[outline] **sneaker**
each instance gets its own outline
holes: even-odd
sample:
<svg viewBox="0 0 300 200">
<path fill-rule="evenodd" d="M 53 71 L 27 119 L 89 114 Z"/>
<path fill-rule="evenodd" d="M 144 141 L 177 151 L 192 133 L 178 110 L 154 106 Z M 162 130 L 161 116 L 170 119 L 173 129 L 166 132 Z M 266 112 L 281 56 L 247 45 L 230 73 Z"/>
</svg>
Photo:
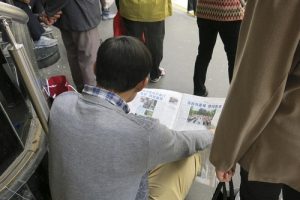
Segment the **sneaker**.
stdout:
<svg viewBox="0 0 300 200">
<path fill-rule="evenodd" d="M 110 20 L 114 19 L 114 18 L 116 14 L 114 14 L 108 13 L 110 14 L 102 15 L 102 20 L 106 21 L 104 20 Z"/>
<path fill-rule="evenodd" d="M 57 45 L 58 43 L 57 39 L 55 39 L 49 38 L 45 36 L 41 36 L 39 40 L 38 41 L 34 41 L 34 44 L 36 49 L 40 48 L 51 47 Z"/>
<path fill-rule="evenodd" d="M 198 96 L 207 97 L 208 96 L 208 92 L 206 88 L 204 90 L 200 91 L 194 91 L 194 95 Z"/>
<path fill-rule="evenodd" d="M 155 78 L 151 78 L 150 76 L 150 82 L 155 83 L 159 82 L 162 77 L 166 75 L 165 69 L 161 67 L 159 67 L 160 73 L 159 77 Z"/>
<path fill-rule="evenodd" d="M 102 15 L 102 20 L 110 20 L 114 19 L 114 18 L 116 14 L 111 14 L 109 10 L 103 10 Z"/>
<path fill-rule="evenodd" d="M 196 17 L 195 12 L 196 11 L 191 10 L 186 12 L 188 13 L 187 14 L 192 17 Z"/>
<path fill-rule="evenodd" d="M 161 67 L 159 67 L 159 69 L 161 73 L 160 75 L 163 76 L 167 75 L 166 74 L 165 69 Z"/>
<path fill-rule="evenodd" d="M 150 76 L 150 82 L 155 83 L 159 82 L 162 77 L 162 75 L 156 78 L 151 78 Z"/>
</svg>

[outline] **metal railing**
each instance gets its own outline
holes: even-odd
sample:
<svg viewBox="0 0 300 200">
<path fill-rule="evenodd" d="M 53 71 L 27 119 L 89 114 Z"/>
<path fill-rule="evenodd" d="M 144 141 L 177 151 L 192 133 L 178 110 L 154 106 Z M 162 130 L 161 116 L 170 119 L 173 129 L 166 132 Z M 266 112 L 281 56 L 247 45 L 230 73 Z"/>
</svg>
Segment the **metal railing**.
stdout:
<svg viewBox="0 0 300 200">
<path fill-rule="evenodd" d="M 47 102 L 43 94 L 41 89 L 40 82 L 37 78 L 34 71 L 32 63 L 25 49 L 23 44 L 17 43 L 8 23 L 7 20 L 10 20 L 18 22 L 22 24 L 26 24 L 28 20 L 27 14 L 22 10 L 18 8 L 8 4 L 0 2 L 0 20 L 2 27 L 2 31 L 5 31 L 11 45 L 8 49 L 11 56 L 23 79 L 33 106 L 41 123 L 43 128 L 46 133 L 48 132 L 48 126 L 47 124 L 49 112 L 49 107 Z"/>
<path fill-rule="evenodd" d="M 0 16 L 1 16 L 5 18 L 12 19 L 14 21 L 18 22 L 22 24 L 26 24 L 27 23 L 29 18 L 28 17 L 26 13 L 21 9 L 6 3 L 0 2 Z"/>
</svg>

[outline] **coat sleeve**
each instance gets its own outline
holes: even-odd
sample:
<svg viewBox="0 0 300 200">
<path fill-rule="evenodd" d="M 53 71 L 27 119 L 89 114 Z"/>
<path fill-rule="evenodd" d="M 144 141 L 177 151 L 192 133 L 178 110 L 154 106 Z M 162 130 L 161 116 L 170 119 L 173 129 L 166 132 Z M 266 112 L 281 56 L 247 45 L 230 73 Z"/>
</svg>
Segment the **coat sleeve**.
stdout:
<svg viewBox="0 0 300 200">
<path fill-rule="evenodd" d="M 299 29 L 298 22 L 300 18 L 298 9 L 300 5 L 299 1 L 271 0 L 249 0 L 247 3 L 244 21 L 243 21 L 239 38 L 236 60 L 235 65 L 234 77 L 216 130 L 211 152 L 210 159 L 213 164 L 219 170 L 229 170 L 238 162 L 254 143 L 275 113 L 281 102 L 285 89 L 287 79 L 292 66 L 292 62 L 299 40 Z"/>
<path fill-rule="evenodd" d="M 149 157 L 148 164 L 149 170 L 159 164 L 170 162 L 184 158 L 206 148 L 211 145 L 213 137 L 213 133 L 207 130 L 191 131 L 176 131 L 168 129 L 167 127 L 156 122 L 152 129 L 149 130 Z"/>
<path fill-rule="evenodd" d="M 56 13 L 60 11 L 68 4 L 70 0 L 47 0 L 45 6 L 45 11 L 47 15 L 51 17 L 55 15 Z"/>
</svg>

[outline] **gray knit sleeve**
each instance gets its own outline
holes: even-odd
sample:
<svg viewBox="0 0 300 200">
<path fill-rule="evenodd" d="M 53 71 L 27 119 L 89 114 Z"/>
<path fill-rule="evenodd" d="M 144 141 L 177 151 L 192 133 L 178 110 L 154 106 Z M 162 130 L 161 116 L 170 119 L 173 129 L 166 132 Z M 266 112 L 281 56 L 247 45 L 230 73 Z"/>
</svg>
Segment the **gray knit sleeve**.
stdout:
<svg viewBox="0 0 300 200">
<path fill-rule="evenodd" d="M 180 132 L 168 129 L 166 126 L 162 125 L 157 121 L 153 128 L 149 130 L 149 159 L 148 164 L 150 169 L 158 164 L 174 161 L 188 156 L 200 150 L 202 150 L 209 146 L 212 143 L 213 135 L 210 131 L 206 130 L 192 131 L 180 131 Z"/>
</svg>

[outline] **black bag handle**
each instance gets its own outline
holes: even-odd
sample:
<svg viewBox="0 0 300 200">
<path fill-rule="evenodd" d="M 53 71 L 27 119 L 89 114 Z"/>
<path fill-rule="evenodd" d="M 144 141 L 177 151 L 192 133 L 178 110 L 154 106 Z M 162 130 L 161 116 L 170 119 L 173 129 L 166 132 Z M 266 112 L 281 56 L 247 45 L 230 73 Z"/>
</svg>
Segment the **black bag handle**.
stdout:
<svg viewBox="0 0 300 200">
<path fill-rule="evenodd" d="M 234 188 L 232 180 L 230 180 L 229 185 L 229 197 L 227 196 L 226 183 L 224 182 L 219 182 L 215 191 L 213 195 L 212 200 L 218 200 L 219 197 L 220 199 L 219 195 L 222 195 L 223 196 L 223 200 L 234 200 L 235 196 L 234 195 Z"/>
<path fill-rule="evenodd" d="M 218 200 L 219 195 L 221 194 L 221 190 L 223 189 L 224 191 L 225 182 L 219 182 L 213 195 L 213 196 L 212 200 Z M 223 197 L 225 196 L 226 197 L 224 194 Z M 225 189 L 226 191 L 226 186 Z"/>
<path fill-rule="evenodd" d="M 234 190 L 234 186 L 233 183 L 232 178 L 229 183 L 229 189 L 230 195 L 229 199 L 232 200 L 236 199 L 235 198 Z"/>
</svg>

